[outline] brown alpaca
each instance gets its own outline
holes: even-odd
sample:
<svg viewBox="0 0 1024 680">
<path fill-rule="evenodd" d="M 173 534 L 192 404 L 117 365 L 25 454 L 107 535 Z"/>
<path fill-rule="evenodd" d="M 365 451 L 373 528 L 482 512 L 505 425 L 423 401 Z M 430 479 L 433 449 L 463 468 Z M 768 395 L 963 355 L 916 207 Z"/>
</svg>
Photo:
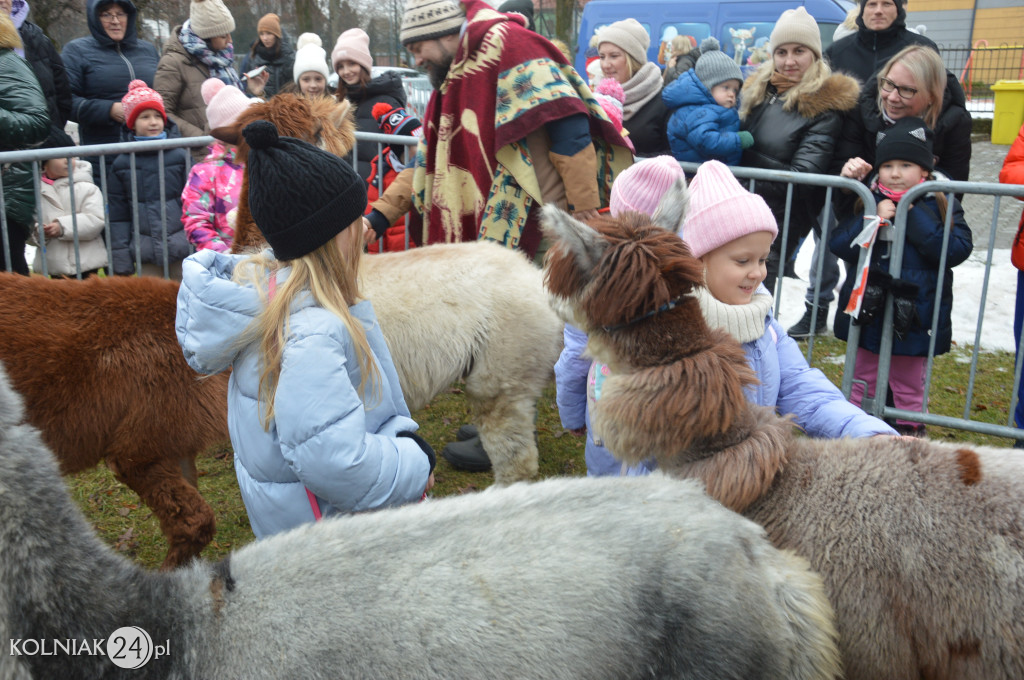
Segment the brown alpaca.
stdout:
<svg viewBox="0 0 1024 680">
<path fill-rule="evenodd" d="M 589 334 L 588 351 L 612 369 L 590 414 L 593 428 L 613 454 L 630 463 L 653 459 L 666 474 L 702 480 L 709 495 L 763 526 L 776 547 L 795 550 L 822 575 L 835 612 L 846 679 L 1024 679 L 1024 457 L 1010 450 L 883 437 L 821 441 L 794 435 L 790 423 L 767 408 L 747 405 L 741 390 L 752 378 L 738 342 L 709 329 L 690 291 L 702 282 L 699 265 L 676 234 L 657 230 L 646 217 L 632 215 L 587 226 L 552 208 L 545 208 L 543 228 L 554 243 L 547 262 L 547 285 L 566 316 Z"/>
<path fill-rule="evenodd" d="M 226 375 L 200 380 L 186 364 L 173 338 L 178 283 L 151 277 L 91 279 L 83 281 L 57 281 L 0 272 L 0 356 L 17 391 L 24 396 L 30 422 L 39 429 L 60 462 L 62 473 L 73 473 L 95 466 L 103 458 L 118 480 L 132 488 L 155 513 L 169 545 L 163 568 L 179 565 L 198 554 L 215 534 L 215 516 L 196 488 L 195 454 L 226 438 Z"/>
</svg>

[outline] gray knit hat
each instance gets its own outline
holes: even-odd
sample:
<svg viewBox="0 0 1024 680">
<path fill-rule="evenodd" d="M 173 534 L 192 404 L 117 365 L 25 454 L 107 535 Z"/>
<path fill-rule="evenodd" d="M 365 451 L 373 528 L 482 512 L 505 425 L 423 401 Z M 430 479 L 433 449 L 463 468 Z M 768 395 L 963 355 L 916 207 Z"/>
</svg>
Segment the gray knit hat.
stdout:
<svg viewBox="0 0 1024 680">
<path fill-rule="evenodd" d="M 743 80 L 741 70 L 734 60 L 721 51 L 719 41 L 713 37 L 709 37 L 700 43 L 701 54 L 694 68 L 696 77 L 700 80 L 709 91 L 717 85 L 729 80 L 737 80 L 742 84 Z"/>
<path fill-rule="evenodd" d="M 638 21 L 632 18 L 628 18 L 613 23 L 600 29 L 597 33 L 598 48 L 602 43 L 610 43 L 619 47 L 638 64 L 642 65 L 648 61 L 647 52 L 650 45 L 650 36 L 647 31 Z"/>
<path fill-rule="evenodd" d="M 229 34 L 235 30 L 235 22 L 231 13 L 221 0 L 192 0 L 189 13 L 189 22 L 191 30 L 195 35 L 204 40 L 215 37 Z"/>
<path fill-rule="evenodd" d="M 794 43 L 806 46 L 814 52 L 817 58 L 821 59 L 822 47 L 820 30 L 814 17 L 810 15 L 804 7 L 793 9 L 785 10 L 780 16 L 775 25 L 770 36 L 769 43 L 772 50 L 783 44 Z"/>
<path fill-rule="evenodd" d="M 466 19 L 465 11 L 457 0 L 408 0 L 405 7 L 399 39 L 404 47 L 412 43 L 440 38 L 443 36 L 458 33 Z"/>
</svg>

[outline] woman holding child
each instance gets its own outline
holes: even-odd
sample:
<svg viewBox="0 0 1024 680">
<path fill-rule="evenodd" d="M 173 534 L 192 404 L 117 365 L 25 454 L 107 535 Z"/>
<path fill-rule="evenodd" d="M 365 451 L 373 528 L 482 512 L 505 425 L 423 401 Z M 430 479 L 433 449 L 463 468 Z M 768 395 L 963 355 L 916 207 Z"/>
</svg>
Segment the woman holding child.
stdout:
<svg viewBox="0 0 1024 680">
<path fill-rule="evenodd" d="M 810 173 L 827 173 L 842 124 L 841 114 L 855 108 L 860 87 L 852 77 L 833 73 L 821 56 L 820 31 L 814 18 L 802 7 L 784 11 L 776 23 L 769 40 L 772 56 L 745 83 L 742 89 L 740 109 L 741 129 L 753 135 L 753 145 L 743 151 L 741 166 Z M 773 244 L 765 284 L 772 291 L 782 262 L 787 261 L 816 222 L 824 203 L 824 188 L 794 186 L 790 210 L 790 225 L 785 256 L 781 252 L 781 237 Z M 766 200 L 781 230 L 785 217 L 787 184 L 757 181 L 754 190 Z"/>
</svg>

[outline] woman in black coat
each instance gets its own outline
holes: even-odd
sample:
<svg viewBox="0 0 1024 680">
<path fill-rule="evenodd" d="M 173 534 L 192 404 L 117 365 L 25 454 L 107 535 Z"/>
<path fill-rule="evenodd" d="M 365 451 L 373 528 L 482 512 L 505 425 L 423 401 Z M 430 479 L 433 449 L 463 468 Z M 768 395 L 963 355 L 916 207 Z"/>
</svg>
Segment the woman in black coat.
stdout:
<svg viewBox="0 0 1024 680">
<path fill-rule="evenodd" d="M 743 152 L 741 166 L 821 174 L 827 173 L 832 161 L 835 141 L 840 131 L 842 113 L 851 110 L 857 103 L 859 87 L 855 80 L 845 75 L 832 73 L 827 63 L 821 59 L 820 35 L 815 20 L 802 8 L 783 12 L 769 39 L 773 57 L 748 78 L 742 89 L 740 111 L 741 129 L 752 133 L 754 144 Z M 787 184 L 758 181 L 753 190 L 764 198 L 778 222 L 780 234 L 772 246 L 765 284 L 773 293 L 780 266 L 791 258 L 799 244 L 817 222 L 823 206 L 825 193 L 822 188 L 795 185 L 793 189 L 786 254 L 781 252 L 787 190 Z"/>
<path fill-rule="evenodd" d="M 266 80 L 261 89 L 254 91 L 250 83 L 250 92 L 265 99 L 269 99 L 280 91 L 293 80 L 293 70 L 296 52 L 287 36 L 281 27 L 278 14 L 268 13 L 259 20 L 257 27 L 257 37 L 253 42 L 249 51 L 241 62 L 241 72 L 244 73 L 265 65 L 267 69 Z"/>
<path fill-rule="evenodd" d="M 373 106 L 379 102 L 387 103 L 393 108 L 405 107 L 407 97 L 399 75 L 394 72 L 386 72 L 375 78 L 370 75 L 373 61 L 369 48 L 369 37 L 362 29 L 354 28 L 341 33 L 331 53 L 332 66 L 339 77 L 336 96 L 339 100 L 346 97 L 355 109 L 356 130 L 362 132 L 380 133 L 380 128 L 372 113 Z M 377 154 L 377 142 L 360 141 L 355 148 L 358 161 L 354 166 L 358 174 L 366 180 L 372 175 L 371 161 Z"/>
</svg>

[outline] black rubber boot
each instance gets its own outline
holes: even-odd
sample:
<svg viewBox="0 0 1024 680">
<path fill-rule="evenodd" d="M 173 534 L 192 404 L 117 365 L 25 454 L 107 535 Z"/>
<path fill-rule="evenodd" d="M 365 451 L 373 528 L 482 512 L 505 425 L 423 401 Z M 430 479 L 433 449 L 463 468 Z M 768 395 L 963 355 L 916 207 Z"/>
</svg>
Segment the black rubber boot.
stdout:
<svg viewBox="0 0 1024 680">
<path fill-rule="evenodd" d="M 786 331 L 791 338 L 799 339 L 806 338 L 813 334 L 811 332 L 812 314 L 815 307 L 805 302 L 806 311 L 800 320 Z M 817 316 L 814 327 L 814 335 L 822 335 L 827 329 L 828 305 L 819 305 L 817 309 Z"/>
<path fill-rule="evenodd" d="M 482 444 L 481 440 L 478 436 L 467 440 L 449 443 L 443 448 L 441 454 L 455 469 L 474 472 L 486 471 L 491 469 L 491 462 Z"/>
<path fill-rule="evenodd" d="M 456 441 L 465 441 L 479 436 L 478 428 L 472 424 L 465 424 L 460 426 L 456 434 Z"/>
</svg>

